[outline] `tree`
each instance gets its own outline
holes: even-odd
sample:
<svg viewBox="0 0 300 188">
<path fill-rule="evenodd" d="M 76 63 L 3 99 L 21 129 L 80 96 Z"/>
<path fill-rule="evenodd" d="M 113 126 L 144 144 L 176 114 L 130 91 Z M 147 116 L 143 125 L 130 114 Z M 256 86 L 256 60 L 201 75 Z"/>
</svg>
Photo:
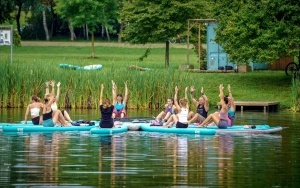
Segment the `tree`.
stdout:
<svg viewBox="0 0 300 188">
<path fill-rule="evenodd" d="M 187 19 L 202 18 L 206 18 L 207 16 L 206 8 L 207 4 L 203 1 L 197 0 L 133 0 L 124 2 L 124 8 L 123 6 L 122 16 L 124 20 L 127 24 L 124 31 L 124 38 L 128 40 L 132 43 L 136 43 L 143 44 L 162 41 L 166 41 L 166 66 L 170 65 L 169 64 L 169 59 L 168 55 L 169 47 L 169 39 L 176 36 L 180 35 L 186 31 L 187 25 Z"/>
<path fill-rule="evenodd" d="M 20 26 L 21 28 L 20 24 L 21 12 L 22 10 L 26 12 L 27 13 L 28 11 L 33 9 L 33 7 L 37 2 L 37 0 L 15 0 L 14 3 L 15 8 L 17 9 L 16 11 L 15 18 L 17 26 L 17 28 L 19 35 L 21 35 Z"/>
<path fill-rule="evenodd" d="M 71 20 L 73 26 L 75 27 L 79 27 L 85 25 L 87 25 L 89 29 L 89 33 L 91 33 L 92 43 L 92 55 L 90 55 L 94 58 L 95 57 L 94 40 L 94 33 L 98 27 L 104 17 L 104 11 L 103 11 L 107 2 L 110 2 L 110 0 L 60 0 L 56 0 L 56 5 L 55 9 L 57 12 L 63 19 L 67 20 Z"/>
<path fill-rule="evenodd" d="M 118 3 L 117 1 L 109 0 L 105 0 L 107 1 L 102 1 L 104 2 L 102 10 L 103 12 L 103 16 L 104 17 L 100 18 L 101 25 L 102 23 L 102 27 L 105 31 L 107 36 L 108 41 L 110 40 L 109 31 L 115 32 L 114 31 L 112 26 L 116 23 L 117 19 L 118 11 L 119 11 L 118 7 Z"/>
<path fill-rule="evenodd" d="M 43 20 L 43 25 L 45 33 L 46 39 L 48 41 L 50 40 L 50 36 L 47 22 L 47 16 L 46 12 L 48 11 L 49 12 L 51 11 L 51 7 L 53 7 L 55 3 L 54 4 L 54 0 L 40 0 L 40 3 L 38 9 L 42 12 Z"/>
<path fill-rule="evenodd" d="M 13 4 L 13 2 L 9 0 L 0 0 L 0 24 L 2 24 L 7 21 L 11 19 L 11 14 L 14 9 Z"/>
<path fill-rule="evenodd" d="M 216 30 L 217 35 L 216 40 L 224 49 L 229 55 L 230 61 L 237 63 L 257 62 L 266 63 L 271 63 L 284 56 L 299 55 L 300 33 L 300 0 L 268 0 L 262 1 L 246 0 L 242 1 L 238 0 L 229 1 L 221 0 L 216 3 L 215 13 L 219 24 Z"/>
</svg>

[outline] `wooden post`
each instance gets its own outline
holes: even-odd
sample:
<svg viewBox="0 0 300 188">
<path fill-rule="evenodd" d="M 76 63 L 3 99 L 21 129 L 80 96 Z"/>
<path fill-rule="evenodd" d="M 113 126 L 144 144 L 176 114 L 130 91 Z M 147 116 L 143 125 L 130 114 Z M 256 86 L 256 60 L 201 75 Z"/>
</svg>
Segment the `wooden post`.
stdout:
<svg viewBox="0 0 300 188">
<path fill-rule="evenodd" d="M 188 23 L 187 36 L 187 63 L 189 66 L 189 42 L 190 28 L 190 22 L 188 19 Z"/>
</svg>

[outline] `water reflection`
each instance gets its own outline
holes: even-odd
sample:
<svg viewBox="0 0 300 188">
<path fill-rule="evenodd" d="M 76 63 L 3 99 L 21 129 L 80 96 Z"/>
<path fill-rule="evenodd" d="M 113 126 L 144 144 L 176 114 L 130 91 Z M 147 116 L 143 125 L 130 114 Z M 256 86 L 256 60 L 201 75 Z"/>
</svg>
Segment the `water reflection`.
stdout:
<svg viewBox="0 0 300 188">
<path fill-rule="evenodd" d="M 60 147 L 68 144 L 66 139 L 58 133 L 54 134 L 31 134 L 24 138 L 24 164 L 13 166 L 19 170 L 15 172 L 24 173 L 28 175 L 27 179 L 31 181 L 26 181 L 26 184 L 37 183 L 45 183 L 48 185 L 56 185 L 59 181 L 59 166 L 60 154 L 59 156 Z"/>
<path fill-rule="evenodd" d="M 211 136 L 164 134 L 141 132 L 129 132 L 124 134 L 105 136 L 75 133 L 32 134 L 16 135 L 7 135 L 0 132 L 0 140 L 1 158 L 1 181 L 0 185 L 5 186 L 11 185 L 16 186 L 87 186 L 115 187 L 160 186 L 197 187 L 201 186 L 216 187 L 242 187 L 246 185 L 253 187 L 265 187 L 278 186 L 288 176 L 295 176 L 300 174 L 298 169 L 290 161 L 295 161 L 298 151 L 283 143 L 282 135 L 253 135 L 233 136 L 229 135 Z M 293 149 L 294 153 L 289 152 Z"/>
</svg>

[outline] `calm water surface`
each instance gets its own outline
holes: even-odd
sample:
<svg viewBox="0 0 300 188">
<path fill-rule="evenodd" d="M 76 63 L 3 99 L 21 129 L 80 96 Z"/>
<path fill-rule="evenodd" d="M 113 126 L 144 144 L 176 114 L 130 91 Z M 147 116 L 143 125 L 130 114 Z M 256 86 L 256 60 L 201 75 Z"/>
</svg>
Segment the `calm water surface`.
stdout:
<svg viewBox="0 0 300 188">
<path fill-rule="evenodd" d="M 282 132 L 272 135 L 244 135 L 232 136 L 228 135 L 214 136 L 181 135 L 140 132 L 130 132 L 109 136 L 90 135 L 89 133 L 64 133 L 42 134 L 6 134 L 0 131 L 0 187 L 6 186 L 21 187 L 26 186 L 39 187 L 43 186 L 66 187 L 86 186 L 95 187 L 234 187 L 299 187 L 300 179 L 300 127 L 299 115 L 288 112 L 269 113 L 257 112 L 245 112 L 237 114 L 236 124 L 259 124 L 280 125 L 284 127 Z M 19 110 L 2 110 L 0 114 L 0 122 L 18 122 L 23 119 L 24 112 Z M 98 111 L 70 111 L 73 119 L 98 119 Z M 154 116 L 156 112 L 130 112 L 138 116 Z"/>
</svg>

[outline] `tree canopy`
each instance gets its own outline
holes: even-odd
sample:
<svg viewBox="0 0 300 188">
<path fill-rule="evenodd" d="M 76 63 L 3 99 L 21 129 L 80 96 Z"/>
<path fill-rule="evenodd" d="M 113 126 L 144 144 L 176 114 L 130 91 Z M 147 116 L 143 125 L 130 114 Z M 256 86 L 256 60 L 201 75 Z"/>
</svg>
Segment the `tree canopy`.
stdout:
<svg viewBox="0 0 300 188">
<path fill-rule="evenodd" d="M 11 19 L 11 12 L 14 10 L 13 1 L 5 0 L 0 0 L 0 24 L 2 24 L 7 21 Z"/>
<path fill-rule="evenodd" d="M 216 30 L 217 35 L 216 40 L 224 49 L 229 55 L 230 61 L 237 63 L 256 62 L 267 63 L 271 63 L 280 58 L 280 57 L 297 55 L 299 54 L 300 34 L 300 1 L 296 0 L 266 0 L 262 1 L 246 0 L 241 1 L 237 0 L 229 1 L 221 0 L 216 2 L 215 14 L 219 24 Z"/>
<path fill-rule="evenodd" d="M 206 1 L 194 0 L 134 0 L 130 1 L 125 1 L 124 6 L 122 10 L 122 16 L 124 20 L 127 24 L 124 33 L 124 37 L 132 43 L 138 43 L 142 44 L 161 41 L 165 41 L 171 38 L 181 34 L 187 29 L 187 19 L 200 18 L 206 18 L 208 13 L 208 12 L 202 10 L 207 10 L 207 3 L 202 3 Z"/>
</svg>

